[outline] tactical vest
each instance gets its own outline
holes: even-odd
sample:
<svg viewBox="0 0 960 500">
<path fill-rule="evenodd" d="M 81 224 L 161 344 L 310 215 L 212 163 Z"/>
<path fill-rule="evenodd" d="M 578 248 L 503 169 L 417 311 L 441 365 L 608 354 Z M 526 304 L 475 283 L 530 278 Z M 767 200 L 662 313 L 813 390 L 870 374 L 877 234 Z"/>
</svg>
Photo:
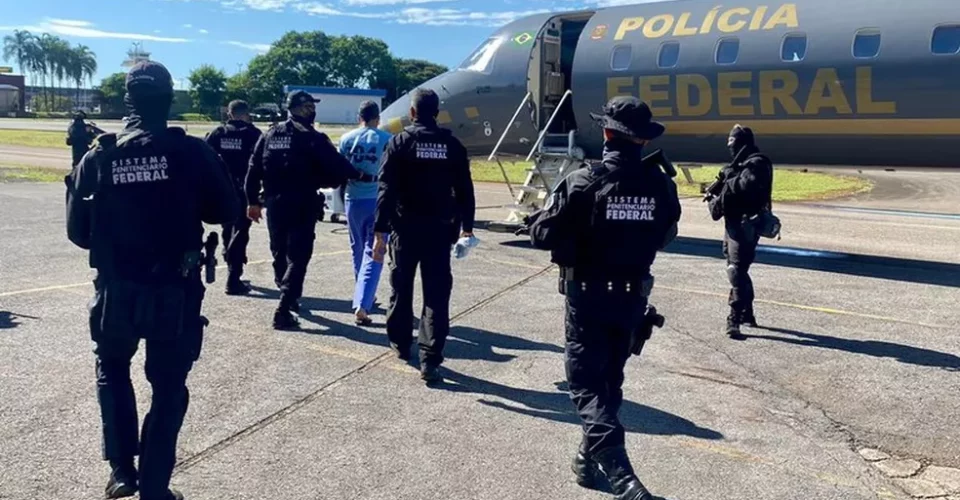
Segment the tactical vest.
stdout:
<svg viewBox="0 0 960 500">
<path fill-rule="evenodd" d="M 114 133 L 101 136 L 96 154 L 98 174 L 97 189 L 94 195 L 90 263 L 102 275 L 134 280 L 167 279 L 181 274 L 185 254 L 200 248 L 202 235 L 199 211 L 199 173 L 190 166 L 190 153 L 184 131 L 178 127 L 155 133 L 135 131 L 118 139 Z"/>
<path fill-rule="evenodd" d="M 606 163 L 594 169 L 598 178 L 590 188 L 593 203 L 586 234 L 577 235 L 578 244 L 575 268 L 579 280 L 641 280 L 649 275 L 651 265 L 670 225 L 667 178 L 659 168 L 636 166 L 625 168 Z"/>
<path fill-rule="evenodd" d="M 255 144 L 255 140 L 252 128 L 239 128 L 229 123 L 220 127 L 221 132 L 218 136 L 218 143 L 214 144 L 217 151 L 229 167 L 232 179 L 241 187 L 245 178 L 249 163 Z"/>
<path fill-rule="evenodd" d="M 316 159 L 313 153 L 313 143 L 319 135 L 313 136 L 315 132 L 291 120 L 273 127 L 264 135 L 263 164 L 263 183 L 265 196 L 291 199 L 313 205 L 322 174 L 322 166 L 315 164 Z"/>
<path fill-rule="evenodd" d="M 454 170 L 450 156 L 453 152 L 450 131 L 445 129 L 426 130 L 415 127 L 409 127 L 403 131 L 411 138 L 404 145 L 402 168 L 397 176 L 398 188 L 398 219 L 402 225 L 405 221 L 416 223 L 425 222 L 459 227 L 460 223 L 454 189 L 456 172 Z"/>
</svg>

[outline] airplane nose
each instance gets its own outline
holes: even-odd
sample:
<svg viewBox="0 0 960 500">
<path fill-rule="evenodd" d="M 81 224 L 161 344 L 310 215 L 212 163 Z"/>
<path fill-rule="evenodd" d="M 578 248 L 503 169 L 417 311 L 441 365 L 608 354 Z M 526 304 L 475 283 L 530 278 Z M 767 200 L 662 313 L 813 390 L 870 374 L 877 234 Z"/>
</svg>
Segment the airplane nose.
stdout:
<svg viewBox="0 0 960 500">
<path fill-rule="evenodd" d="M 385 130 L 392 134 L 397 134 L 402 131 L 404 118 L 408 116 L 410 105 L 410 95 L 407 93 L 400 97 L 386 108 L 381 114 L 381 123 L 380 128 Z"/>
</svg>

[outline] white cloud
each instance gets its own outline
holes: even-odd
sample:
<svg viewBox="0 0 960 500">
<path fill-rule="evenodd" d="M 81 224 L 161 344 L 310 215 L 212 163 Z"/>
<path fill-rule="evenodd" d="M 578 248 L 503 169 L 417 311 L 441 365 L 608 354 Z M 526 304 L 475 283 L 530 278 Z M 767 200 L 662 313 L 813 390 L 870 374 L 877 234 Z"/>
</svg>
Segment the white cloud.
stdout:
<svg viewBox="0 0 960 500">
<path fill-rule="evenodd" d="M 49 22 L 55 24 L 64 26 L 79 27 L 90 27 L 94 25 L 91 22 L 78 20 L 52 19 L 48 19 Z"/>
<path fill-rule="evenodd" d="M 457 0 L 343 0 L 343 3 L 350 6 L 375 6 L 386 5 L 409 4 L 421 4 L 439 2 L 444 2 L 459 1 Z"/>
<path fill-rule="evenodd" d="M 199 33 L 204 34 L 208 34 L 209 32 L 208 30 L 204 29 L 198 29 Z"/>
<path fill-rule="evenodd" d="M 246 43 L 237 41 L 228 41 L 223 43 L 230 45 L 235 46 L 262 53 L 265 53 L 272 47 L 268 44 Z"/>
<path fill-rule="evenodd" d="M 226 7 L 242 10 L 248 8 L 255 10 L 266 11 L 277 11 L 281 10 L 288 5 L 293 3 L 297 0 L 221 0 L 221 4 Z"/>
<path fill-rule="evenodd" d="M 395 15 L 391 13 L 366 13 L 342 11 L 326 4 L 313 3 L 297 5 L 296 8 L 301 11 L 316 16 L 339 16 L 363 18 L 369 18 L 371 19 L 391 17 Z"/>
<path fill-rule="evenodd" d="M 435 26 L 450 25 L 463 25 L 489 27 L 498 27 L 523 17 L 536 14 L 551 12 L 546 9 L 522 11 L 487 12 L 472 12 L 468 10 L 445 9 L 407 8 L 397 13 L 396 22 L 400 24 L 419 24 Z"/>
<path fill-rule="evenodd" d="M 79 38 L 91 38 L 122 39 L 171 43 L 181 43 L 190 42 L 190 39 L 163 37 L 139 33 L 130 33 L 106 31 L 94 28 L 91 22 L 54 19 L 47 19 L 38 25 L 6 27 L 0 27 L 0 31 L 24 30 L 42 33 L 47 33 Z"/>
<path fill-rule="evenodd" d="M 194 26 L 191 24 L 183 24 L 181 28 L 190 29 Z"/>
</svg>

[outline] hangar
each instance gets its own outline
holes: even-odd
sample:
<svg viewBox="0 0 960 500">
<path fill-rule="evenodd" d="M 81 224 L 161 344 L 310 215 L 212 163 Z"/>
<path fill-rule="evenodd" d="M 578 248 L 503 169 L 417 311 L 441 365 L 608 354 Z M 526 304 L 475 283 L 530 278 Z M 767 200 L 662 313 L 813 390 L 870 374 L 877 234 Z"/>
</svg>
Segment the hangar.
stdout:
<svg viewBox="0 0 960 500">
<path fill-rule="evenodd" d="M 386 90 L 372 89 L 341 88 L 286 85 L 284 89 L 284 94 L 298 90 L 302 90 L 321 100 L 317 105 L 317 113 L 316 122 L 326 124 L 356 124 L 359 106 L 363 101 L 370 100 L 375 102 L 382 108 L 382 100 L 386 95 Z"/>
</svg>

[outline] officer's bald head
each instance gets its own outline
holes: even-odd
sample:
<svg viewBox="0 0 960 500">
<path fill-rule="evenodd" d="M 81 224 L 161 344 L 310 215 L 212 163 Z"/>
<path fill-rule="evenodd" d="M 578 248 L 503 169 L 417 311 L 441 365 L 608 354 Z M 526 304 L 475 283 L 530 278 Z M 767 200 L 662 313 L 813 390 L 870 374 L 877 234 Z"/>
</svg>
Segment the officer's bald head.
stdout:
<svg viewBox="0 0 960 500">
<path fill-rule="evenodd" d="M 413 93 L 411 100 L 411 118 L 414 119 L 418 118 L 431 120 L 436 119 L 439 113 L 439 106 L 440 104 L 438 95 L 431 89 L 418 88 Z"/>
</svg>

